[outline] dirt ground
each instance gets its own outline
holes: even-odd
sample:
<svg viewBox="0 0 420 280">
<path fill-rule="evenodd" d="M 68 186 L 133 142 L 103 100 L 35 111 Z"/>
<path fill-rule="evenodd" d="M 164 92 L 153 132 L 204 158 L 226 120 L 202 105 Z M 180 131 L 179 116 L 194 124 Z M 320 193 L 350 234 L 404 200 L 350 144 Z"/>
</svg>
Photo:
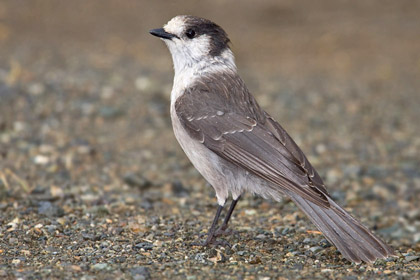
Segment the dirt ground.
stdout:
<svg viewBox="0 0 420 280">
<path fill-rule="evenodd" d="M 420 279 L 420 1 L 165 1 L 104 0 L 88 1 L 7 0 L 0 3 L 0 279 L 78 278 L 89 279 L 349 279 Z M 288 198 L 279 203 L 247 195 L 239 202 L 230 226 L 238 233 L 224 238 L 233 246 L 201 248 L 190 244 L 205 235 L 216 210 L 216 200 L 212 189 L 191 165 L 174 139 L 169 117 L 169 102 L 173 73 L 170 55 L 163 43 L 147 33 L 149 29 L 160 27 L 176 14 L 193 14 L 211 19 L 222 26 L 230 36 L 239 71 L 261 105 L 286 128 L 324 179 L 333 197 L 397 250 L 397 257 L 368 264 L 355 265 L 348 262 L 332 247 Z"/>
</svg>

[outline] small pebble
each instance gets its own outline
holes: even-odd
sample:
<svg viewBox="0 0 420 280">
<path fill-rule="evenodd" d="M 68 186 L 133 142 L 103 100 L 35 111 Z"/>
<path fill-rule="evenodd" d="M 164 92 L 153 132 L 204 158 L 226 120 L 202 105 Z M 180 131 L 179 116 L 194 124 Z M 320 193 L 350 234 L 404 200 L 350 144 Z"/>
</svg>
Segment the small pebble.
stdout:
<svg viewBox="0 0 420 280">
<path fill-rule="evenodd" d="M 248 263 L 253 264 L 257 264 L 261 263 L 261 261 L 260 257 L 256 256 L 251 256 L 248 262 Z"/>
<path fill-rule="evenodd" d="M 407 256 L 406 255 L 405 260 L 406 263 L 414 261 L 420 259 L 420 256 Z"/>
<path fill-rule="evenodd" d="M 135 187 L 144 190 L 148 188 L 152 185 L 152 184 L 153 183 L 143 176 L 139 174 L 133 173 L 128 173 L 124 175 L 123 179 L 126 184 L 132 187 Z"/>
<path fill-rule="evenodd" d="M 148 268 L 144 266 L 136 266 L 138 267 L 134 267 L 129 270 L 132 277 L 137 280 L 146 280 L 151 279 L 149 268 Z"/>
<path fill-rule="evenodd" d="M 40 201 L 38 205 L 38 214 L 43 215 L 50 217 L 57 217 L 65 215 L 63 209 L 48 201 Z"/>
<path fill-rule="evenodd" d="M 108 264 L 106 263 L 98 263 L 92 266 L 93 271 L 94 270 L 105 270 L 109 268 Z"/>
<path fill-rule="evenodd" d="M 152 243 L 146 242 L 139 242 L 141 243 L 137 243 L 135 246 L 135 248 L 140 249 L 148 250 L 152 250 L 154 246 Z"/>
<path fill-rule="evenodd" d="M 14 245 L 12 244 L 17 244 L 18 243 L 18 239 L 13 237 L 12 237 L 10 238 L 9 239 L 9 244 Z"/>
<path fill-rule="evenodd" d="M 316 253 L 322 250 L 323 250 L 323 248 L 319 246 L 313 246 L 315 247 L 311 247 L 310 250 L 311 252 Z"/>
<path fill-rule="evenodd" d="M 34 160 L 33 158 L 35 164 L 41 165 L 45 165 L 49 163 L 50 161 L 50 159 L 46 156 L 42 155 L 38 155 L 34 157 Z"/>
</svg>

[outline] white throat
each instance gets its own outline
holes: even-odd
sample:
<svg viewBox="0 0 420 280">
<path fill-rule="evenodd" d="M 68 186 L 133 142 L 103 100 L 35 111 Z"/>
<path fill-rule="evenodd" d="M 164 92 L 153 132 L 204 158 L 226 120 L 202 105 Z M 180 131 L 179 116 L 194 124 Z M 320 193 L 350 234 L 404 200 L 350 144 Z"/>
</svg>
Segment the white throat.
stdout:
<svg viewBox="0 0 420 280">
<path fill-rule="evenodd" d="M 171 94 L 171 103 L 173 103 L 184 93 L 185 89 L 189 87 L 199 78 L 208 74 L 212 74 L 218 72 L 225 72 L 227 71 L 236 73 L 237 70 L 235 65 L 233 53 L 230 49 L 226 49 L 220 56 L 212 57 L 208 55 L 204 56 L 201 56 L 199 60 L 195 57 L 181 52 L 184 50 L 174 49 L 168 43 L 167 45 L 171 52 L 174 66 L 174 73 L 175 71 L 173 86 Z"/>
</svg>

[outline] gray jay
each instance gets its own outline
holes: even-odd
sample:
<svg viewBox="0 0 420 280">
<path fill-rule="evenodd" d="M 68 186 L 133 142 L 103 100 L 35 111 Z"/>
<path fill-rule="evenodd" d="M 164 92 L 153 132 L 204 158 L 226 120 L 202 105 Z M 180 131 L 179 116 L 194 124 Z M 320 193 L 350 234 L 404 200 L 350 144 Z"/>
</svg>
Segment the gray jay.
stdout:
<svg viewBox="0 0 420 280">
<path fill-rule="evenodd" d="M 162 28 L 150 30 L 151 34 L 160 38 L 165 42 L 172 56 L 175 73 L 171 98 L 170 113 L 175 137 L 194 166 L 214 188 L 219 206 L 207 238 L 201 245 L 216 243 L 217 234 L 226 230 L 229 219 L 241 194 L 247 191 L 265 198 L 270 198 L 278 201 L 283 195 L 289 197 L 309 218 L 331 243 L 335 245 L 345 258 L 355 263 L 368 262 L 394 255 L 394 250 L 372 233 L 363 225 L 332 200 L 321 178 L 301 150 L 279 123 L 260 107 L 237 72 L 233 54 L 229 46 L 230 41 L 225 31 L 219 26 L 208 20 L 192 16 L 176 16 Z M 233 197 L 233 201 L 221 227 L 217 230 L 218 219 L 229 194 Z"/>
</svg>

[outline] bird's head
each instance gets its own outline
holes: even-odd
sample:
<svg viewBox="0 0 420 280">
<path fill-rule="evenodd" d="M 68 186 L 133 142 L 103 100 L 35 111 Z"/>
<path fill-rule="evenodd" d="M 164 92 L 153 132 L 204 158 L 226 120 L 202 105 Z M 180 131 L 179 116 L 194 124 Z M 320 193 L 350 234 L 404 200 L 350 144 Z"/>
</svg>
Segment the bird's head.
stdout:
<svg viewBox="0 0 420 280">
<path fill-rule="evenodd" d="M 209 20 L 197 17 L 181 15 L 173 18 L 162 28 L 150 30 L 151 34 L 160 38 L 165 42 L 171 52 L 174 63 L 175 71 L 180 70 L 186 67 L 192 67 L 196 65 L 213 61 L 219 61 L 228 64 L 232 64 L 234 67 L 233 55 L 229 47 L 229 39 L 226 33 L 221 27 Z"/>
</svg>

